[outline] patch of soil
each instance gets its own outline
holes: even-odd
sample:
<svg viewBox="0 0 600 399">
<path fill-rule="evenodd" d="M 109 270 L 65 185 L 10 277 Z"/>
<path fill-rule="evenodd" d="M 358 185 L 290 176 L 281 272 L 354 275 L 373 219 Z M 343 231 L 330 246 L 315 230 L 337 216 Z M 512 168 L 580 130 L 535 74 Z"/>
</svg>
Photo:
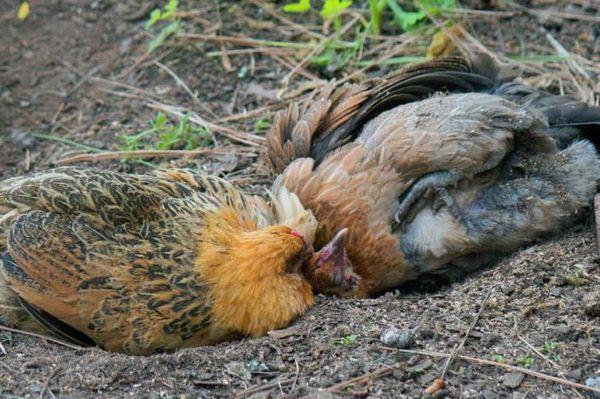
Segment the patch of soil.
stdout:
<svg viewBox="0 0 600 399">
<path fill-rule="evenodd" d="M 133 357 L 94 349 L 80 351 L 19 334 L 0 332 L 0 385 L 0 395 L 8 397 L 149 397 L 153 398 L 232 397 L 425 397 L 424 390 L 440 373 L 446 359 L 423 354 L 403 353 L 380 342 L 380 333 L 394 327 L 405 335 L 405 348 L 450 354 L 462 339 L 487 294 L 488 301 L 461 354 L 513 365 L 583 383 L 590 377 L 600 375 L 600 322 L 589 310 L 598 297 L 600 274 L 591 226 L 580 225 L 558 238 L 532 246 L 506 259 L 492 269 L 471 276 L 456 284 L 436 286 L 431 290 L 393 292 L 375 299 L 353 301 L 319 297 L 317 305 L 288 329 L 271 337 L 233 342 L 148 357 Z M 269 94 L 248 88 L 257 84 L 268 91 L 276 88 L 289 70 L 267 57 L 250 55 L 230 57 L 231 69 L 227 71 L 220 57 L 210 57 L 206 52 L 222 50 L 219 45 L 202 44 L 191 48 L 170 47 L 143 58 L 149 38 L 142 27 L 155 2 L 76 1 L 54 0 L 32 3 L 31 17 L 22 23 L 15 19 L 15 4 L 0 3 L 0 172 L 0 179 L 54 166 L 57 161 L 80 150 L 60 143 L 31 138 L 31 133 L 51 134 L 101 149 L 118 149 L 121 135 L 142 131 L 157 112 L 146 105 L 148 98 L 202 112 L 207 108 L 224 117 L 270 103 Z M 482 41 L 494 51 L 513 54 L 537 54 L 548 48 L 544 29 L 549 32 L 569 50 L 593 62 L 600 62 L 600 28 L 594 22 L 569 20 L 546 12 L 599 14 L 598 7 L 584 0 L 575 2 L 545 1 L 518 2 L 530 10 L 507 18 L 474 14 L 466 22 Z M 435 397 L 579 397 L 575 389 L 497 367 L 481 366 L 458 358 L 449 369 L 446 388 Z M 286 39 L 252 26 L 251 20 L 274 22 L 250 3 L 222 2 L 218 13 L 212 1 L 199 1 L 194 6 L 208 22 L 222 20 L 220 34 L 231 35 L 241 32 L 252 38 Z M 190 164 L 237 179 L 242 184 L 256 184 L 266 177 L 258 149 L 235 155 L 233 164 L 224 167 L 221 159 L 207 158 L 169 161 L 174 167 Z M 466 2 L 465 7 L 504 11 L 508 6 L 502 1 Z M 112 161 L 99 166 L 120 170 L 145 170 L 141 165 Z M 255 118 L 231 123 L 239 131 L 253 131 Z M 137 97 L 114 95 L 125 91 L 113 82 L 137 88 Z M 173 72 L 196 94 L 194 99 L 159 63 Z M 337 385 L 363 375 L 372 376 L 347 387 Z M 555 88 L 560 85 L 550 78 L 548 85 Z M 228 140 L 218 136 L 219 144 L 228 144 Z M 208 28 L 198 21 L 198 31 Z"/>
</svg>

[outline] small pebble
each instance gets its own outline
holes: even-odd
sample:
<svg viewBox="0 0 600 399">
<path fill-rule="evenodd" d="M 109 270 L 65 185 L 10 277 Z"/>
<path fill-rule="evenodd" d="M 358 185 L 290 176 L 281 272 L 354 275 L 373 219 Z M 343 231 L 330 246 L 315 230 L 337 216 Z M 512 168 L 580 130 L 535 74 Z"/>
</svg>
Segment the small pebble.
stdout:
<svg viewBox="0 0 600 399">
<path fill-rule="evenodd" d="M 406 349 L 411 347 L 414 343 L 414 339 L 411 333 L 407 331 L 398 329 L 393 327 L 383 331 L 380 336 L 380 341 L 385 344 L 394 347 L 402 349 Z"/>
<path fill-rule="evenodd" d="M 506 374 L 503 378 L 503 383 L 510 388 L 516 389 L 522 382 L 525 376 L 523 373 L 515 372 L 517 373 L 510 373 Z"/>
<path fill-rule="evenodd" d="M 594 377 L 590 377 L 585 380 L 585 385 L 589 387 L 600 389 L 600 376 L 592 376 Z M 600 394 L 594 392 L 594 396 L 592 397 L 599 398 L 600 398 Z"/>
</svg>

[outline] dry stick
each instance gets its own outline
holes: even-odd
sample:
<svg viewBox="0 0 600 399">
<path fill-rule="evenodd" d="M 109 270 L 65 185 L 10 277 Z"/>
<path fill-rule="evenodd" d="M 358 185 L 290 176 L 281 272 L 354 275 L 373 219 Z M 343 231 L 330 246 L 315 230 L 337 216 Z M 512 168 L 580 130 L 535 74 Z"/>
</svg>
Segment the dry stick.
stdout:
<svg viewBox="0 0 600 399">
<path fill-rule="evenodd" d="M 197 104 L 213 118 L 219 118 L 214 113 L 207 105 L 200 101 L 197 95 L 191 91 L 191 90 L 185 82 L 169 68 L 165 65 L 157 61 L 153 62 L 166 72 L 174 79 L 178 86 L 182 87 L 190 96 L 195 103 Z"/>
<path fill-rule="evenodd" d="M 264 138 L 248 133 L 239 132 L 207 121 L 197 114 L 192 112 L 186 112 L 189 116 L 189 120 L 208 129 L 210 131 L 215 131 L 226 137 L 230 138 L 232 140 L 252 146 L 260 146 L 265 140 Z M 187 114 L 182 112 L 182 108 L 165 104 L 150 100 L 146 105 L 151 108 L 159 110 L 171 115 L 173 115 L 181 119 Z"/>
<path fill-rule="evenodd" d="M 518 372 L 542 379 L 588 391 L 600 393 L 600 388 L 591 387 L 561 378 L 538 372 L 524 368 L 510 365 L 489 360 L 462 355 L 458 355 L 457 358 L 462 360 L 481 365 L 493 366 L 509 370 Z M 446 358 L 452 356 L 452 354 L 432 351 L 400 349 L 387 347 L 381 347 L 386 350 L 412 354 Z"/>
<path fill-rule="evenodd" d="M 594 200 L 594 205 L 595 223 L 596 238 L 597 254 L 599 258 L 600 256 L 600 193 L 595 195 Z"/>
<path fill-rule="evenodd" d="M 55 376 L 62 370 L 62 366 L 57 366 L 48 377 L 44 383 L 40 392 L 39 399 L 43 399 L 45 393 L 49 386 L 51 379 Z M 51 396 L 54 396 L 51 391 L 50 390 Z"/>
<path fill-rule="evenodd" d="M 322 51 L 329 42 L 336 40 L 340 37 L 352 27 L 359 19 L 355 17 L 343 27 L 339 31 L 335 32 L 332 36 L 323 40 L 306 55 L 285 77 L 281 79 L 281 80 L 286 88 L 291 82 L 295 74 L 309 62 L 310 58 L 314 56 L 318 52 Z"/>
<path fill-rule="evenodd" d="M 366 380 L 383 376 L 388 374 L 400 366 L 400 363 L 394 364 L 394 365 L 382 367 L 374 371 L 336 384 L 325 389 L 328 391 L 338 391 L 343 389 L 350 385 L 362 382 Z"/>
<path fill-rule="evenodd" d="M 491 293 L 488 293 L 481 303 L 480 308 L 478 312 L 467 330 L 465 335 L 459 346 L 453 351 L 452 355 L 448 358 L 446 362 L 439 378 L 443 380 L 452 363 L 457 357 L 464 346 L 468 338 L 479 319 L 486 305 Z"/>
<path fill-rule="evenodd" d="M 91 153 L 81 154 L 61 159 L 56 162 L 59 164 L 68 164 L 82 162 L 93 162 L 106 160 L 125 159 L 165 158 L 190 157 L 201 155 L 223 155 L 231 152 L 231 150 L 216 149 L 208 148 L 210 149 L 186 150 L 148 150 L 126 151 L 109 151 L 98 153 Z"/>
<path fill-rule="evenodd" d="M 302 25 L 298 24 L 282 15 L 276 12 L 270 4 L 264 4 L 256 0 L 247 0 L 251 3 L 261 8 L 270 15 L 296 30 L 306 34 L 315 38 L 321 40 L 325 39 L 325 36 L 316 32 L 314 32 L 306 28 Z"/>
<path fill-rule="evenodd" d="M 251 394 L 262 391 L 277 387 L 281 384 L 286 384 L 294 381 L 293 377 L 287 379 L 281 380 L 274 383 L 255 385 L 247 388 L 235 395 L 234 398 L 244 398 Z"/>
<path fill-rule="evenodd" d="M 4 326 L 0 324 L 0 330 L 8 331 L 19 334 L 30 336 L 46 340 L 66 347 L 77 350 L 87 350 L 88 348 L 83 347 L 71 344 L 61 340 L 38 334 L 31 332 L 25 331 Z"/>
<path fill-rule="evenodd" d="M 566 58 L 569 65 L 573 69 L 586 79 L 591 81 L 591 78 L 587 72 L 575 61 L 570 52 L 567 51 L 550 32 L 546 31 L 546 38 L 554 48 L 559 55 Z"/>
</svg>

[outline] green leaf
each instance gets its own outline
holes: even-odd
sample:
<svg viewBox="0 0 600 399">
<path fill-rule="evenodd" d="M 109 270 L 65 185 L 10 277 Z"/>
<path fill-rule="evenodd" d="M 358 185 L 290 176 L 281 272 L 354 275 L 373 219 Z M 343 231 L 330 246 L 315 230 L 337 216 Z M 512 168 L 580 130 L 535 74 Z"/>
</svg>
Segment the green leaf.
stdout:
<svg viewBox="0 0 600 399">
<path fill-rule="evenodd" d="M 158 9 L 155 9 L 151 12 L 150 17 L 146 23 L 145 26 L 146 29 L 150 28 L 152 26 L 161 19 L 161 14 L 162 16 L 161 10 L 157 8 Z"/>
<path fill-rule="evenodd" d="M 420 22 L 426 18 L 426 14 L 422 11 L 405 11 L 399 6 L 395 0 L 387 0 L 388 5 L 392 11 L 395 20 L 400 26 L 403 30 L 408 32 L 413 30 L 417 28 Z"/>
<path fill-rule="evenodd" d="M 320 13 L 323 18 L 327 19 L 331 19 L 337 16 L 343 12 L 347 8 L 352 4 L 352 0 L 325 0 L 322 8 Z"/>
<path fill-rule="evenodd" d="M 169 2 L 165 8 L 165 14 L 163 15 L 166 19 L 168 13 L 168 17 L 172 16 L 176 11 L 178 6 L 178 0 L 169 0 Z"/>
<path fill-rule="evenodd" d="M 179 30 L 181 23 L 178 19 L 165 27 L 161 31 L 154 39 L 149 42 L 148 48 L 148 52 L 153 52 L 156 48 L 160 47 L 169 36 L 173 34 Z"/>
<path fill-rule="evenodd" d="M 311 8 L 310 0 L 300 0 L 296 3 L 293 3 L 283 6 L 283 9 L 285 12 L 298 13 L 309 11 Z"/>
</svg>

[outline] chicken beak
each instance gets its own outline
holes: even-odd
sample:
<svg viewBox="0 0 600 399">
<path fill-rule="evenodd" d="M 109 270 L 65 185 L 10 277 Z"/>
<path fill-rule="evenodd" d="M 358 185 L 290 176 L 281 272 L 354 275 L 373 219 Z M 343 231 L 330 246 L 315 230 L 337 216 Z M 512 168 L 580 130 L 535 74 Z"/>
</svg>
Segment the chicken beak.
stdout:
<svg viewBox="0 0 600 399">
<path fill-rule="evenodd" d="M 342 265 L 347 258 L 345 249 L 348 233 L 348 228 L 344 228 L 337 233 L 333 238 L 321 251 L 325 257 L 326 255 L 330 261 L 337 265 Z"/>
</svg>

